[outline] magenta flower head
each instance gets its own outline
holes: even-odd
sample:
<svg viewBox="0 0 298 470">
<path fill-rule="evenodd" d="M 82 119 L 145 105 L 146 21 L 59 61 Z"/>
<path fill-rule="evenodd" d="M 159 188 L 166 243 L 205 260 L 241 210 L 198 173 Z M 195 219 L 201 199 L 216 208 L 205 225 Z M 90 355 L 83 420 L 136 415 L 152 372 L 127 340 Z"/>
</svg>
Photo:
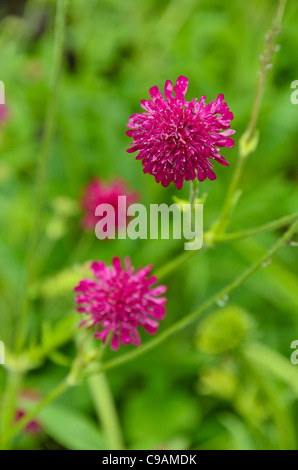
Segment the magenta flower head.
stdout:
<svg viewBox="0 0 298 470">
<path fill-rule="evenodd" d="M 157 85 L 148 90 L 152 100 L 141 100 L 141 107 L 147 112 L 134 114 L 129 119 L 128 126 L 131 130 L 127 131 L 127 135 L 135 139 L 128 150 L 128 153 L 139 151 L 136 159 L 141 160 L 144 167 L 143 172 L 153 175 L 156 181 L 166 187 L 173 181 L 177 189 L 181 189 L 184 181 L 191 181 L 198 177 L 199 182 L 208 178 L 213 181 L 217 177 L 212 169 L 214 160 L 224 165 L 230 165 L 219 153 L 219 147 L 234 147 L 234 140 L 229 136 L 236 132 L 229 127 L 234 115 L 229 110 L 227 103 L 222 101 L 225 97 L 221 94 L 207 106 L 205 102 L 206 97 L 202 96 L 200 100 L 192 99 L 189 103 L 184 99 L 188 86 L 188 79 L 183 76 L 179 76 L 174 89 L 175 97 L 173 93 L 173 87 L 171 81 L 167 80 L 165 84 L 165 100 Z"/>
<path fill-rule="evenodd" d="M 114 351 L 119 348 L 120 342 L 125 345 L 130 343 L 140 346 L 140 338 L 136 327 L 141 327 L 151 335 L 156 333 L 158 326 L 158 322 L 164 318 L 166 312 L 165 307 L 166 297 L 159 297 L 167 290 L 166 286 L 151 287 L 157 282 L 157 278 L 150 275 L 152 266 L 136 270 L 131 266 L 129 258 L 125 258 L 125 266 L 123 270 L 119 257 L 114 257 L 111 268 L 101 261 L 92 263 L 91 268 L 95 279 L 83 279 L 74 290 L 80 293 L 76 298 L 78 312 L 84 313 L 87 317 L 81 324 L 89 327 L 96 326 L 95 337 L 100 339 L 105 343 L 108 336 L 111 332 L 111 347 Z"/>
<path fill-rule="evenodd" d="M 109 204 L 115 209 L 115 227 L 124 228 L 127 223 L 127 217 L 124 221 L 119 215 L 118 208 L 118 196 L 126 196 L 126 201 L 127 205 L 131 204 L 137 201 L 138 197 L 136 192 L 131 192 L 127 187 L 123 180 L 118 179 L 108 184 L 103 183 L 100 179 L 93 179 L 86 187 L 81 203 L 85 215 L 83 221 L 83 226 L 86 230 L 94 228 L 96 224 L 101 218 L 95 215 L 95 210 L 98 205 L 103 204 Z"/>
</svg>

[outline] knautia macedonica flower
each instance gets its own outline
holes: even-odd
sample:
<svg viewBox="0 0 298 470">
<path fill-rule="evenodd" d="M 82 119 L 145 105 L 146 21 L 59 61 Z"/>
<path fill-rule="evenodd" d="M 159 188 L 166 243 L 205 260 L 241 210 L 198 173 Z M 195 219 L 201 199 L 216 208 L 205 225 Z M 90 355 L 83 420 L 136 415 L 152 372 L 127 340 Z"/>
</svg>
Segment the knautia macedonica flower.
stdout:
<svg viewBox="0 0 298 470">
<path fill-rule="evenodd" d="M 212 169 L 214 160 L 224 165 L 230 165 L 219 152 L 219 147 L 234 147 L 234 140 L 230 137 L 235 131 L 229 128 L 233 116 L 224 100 L 223 94 L 219 94 L 216 100 L 212 100 L 210 104 L 205 103 L 206 96 L 202 96 L 200 100 L 193 99 L 189 102 L 184 99 L 188 86 L 188 79 L 181 75 L 177 80 L 174 90 L 171 81 L 167 80 L 165 84 L 165 100 L 157 86 L 152 87 L 149 91 L 151 100 L 141 100 L 141 107 L 147 112 L 132 114 L 127 125 L 130 129 L 126 134 L 134 139 L 128 152 L 139 152 L 136 159 L 141 160 L 144 167 L 143 172 L 153 175 L 156 181 L 166 187 L 173 181 L 177 189 L 181 189 L 184 181 L 191 181 L 197 178 L 200 182 L 208 178 L 212 180 L 216 179 L 216 175 Z"/>
<path fill-rule="evenodd" d="M 128 189 L 124 181 L 119 179 L 115 180 L 110 183 L 104 183 L 100 180 L 95 178 L 87 185 L 81 202 L 82 207 L 85 213 L 83 221 L 83 226 L 86 230 L 94 228 L 96 224 L 101 218 L 95 215 L 95 210 L 98 205 L 103 204 L 109 204 L 115 209 L 115 227 L 124 228 L 127 223 L 127 219 L 123 220 L 118 216 L 118 196 L 126 196 L 126 201 L 127 205 L 131 204 L 137 201 L 138 198 L 136 192 L 133 192 Z"/>
<path fill-rule="evenodd" d="M 109 267 L 102 261 L 92 263 L 91 268 L 95 279 L 83 279 L 75 289 L 79 294 L 75 298 L 78 305 L 77 310 L 86 315 L 86 319 L 80 324 L 89 327 L 95 326 L 96 330 L 94 335 L 105 343 L 107 337 L 111 332 L 111 347 L 114 351 L 119 348 L 120 342 L 125 345 L 130 343 L 140 346 L 140 338 L 137 328 L 141 327 L 151 335 L 156 333 L 158 326 L 158 322 L 164 318 L 166 312 L 165 307 L 166 297 L 160 297 L 167 290 L 166 286 L 152 287 L 158 281 L 155 276 L 150 275 L 151 266 L 136 270 L 131 266 L 129 257 L 125 258 L 125 265 L 123 269 L 119 258 L 115 257 L 112 262 L 113 266 Z"/>
</svg>

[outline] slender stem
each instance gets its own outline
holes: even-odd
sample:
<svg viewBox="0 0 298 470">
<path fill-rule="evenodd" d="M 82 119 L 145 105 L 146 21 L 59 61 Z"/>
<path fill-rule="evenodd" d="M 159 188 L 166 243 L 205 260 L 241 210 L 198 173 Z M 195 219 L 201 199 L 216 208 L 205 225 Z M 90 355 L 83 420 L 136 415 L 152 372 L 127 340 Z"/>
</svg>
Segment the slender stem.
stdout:
<svg viewBox="0 0 298 470">
<path fill-rule="evenodd" d="M 40 153 L 37 166 L 35 206 L 34 211 L 33 221 L 26 254 L 25 267 L 25 275 L 21 302 L 17 324 L 16 336 L 16 351 L 20 353 L 26 338 L 26 321 L 29 308 L 29 289 L 33 279 L 34 263 L 36 252 L 36 247 L 40 231 L 40 225 L 44 196 L 44 185 L 46 164 L 53 132 L 55 112 L 57 100 L 60 69 L 62 60 L 65 19 L 66 0 L 57 0 L 57 5 L 55 31 L 53 69 L 47 110 L 44 127 L 44 134 Z M 17 390 L 21 384 L 18 380 L 15 393 L 10 395 L 10 410 L 15 409 L 15 405 L 17 394 Z M 8 420 L 10 412 L 6 415 Z M 6 394 L 9 392 L 9 384 Z M 6 431 L 4 437 L 6 440 Z"/>
<path fill-rule="evenodd" d="M 173 271 L 180 267 L 183 263 L 194 257 L 197 253 L 217 245 L 221 243 L 238 240 L 262 233 L 268 231 L 273 230 L 284 227 L 297 218 L 298 212 L 291 214 L 262 225 L 244 230 L 220 235 L 216 236 L 217 237 L 212 236 L 211 246 L 208 241 L 210 232 L 206 232 L 204 236 L 207 242 L 201 250 L 196 250 L 184 252 L 161 267 L 155 273 L 159 280 L 165 277 Z"/>
<path fill-rule="evenodd" d="M 88 338 L 89 333 L 88 329 L 87 329 L 83 331 L 83 333 L 81 339 L 79 343 L 77 355 L 74 361 L 69 374 L 67 380 L 70 385 L 76 385 L 80 378 L 80 375 L 81 371 L 84 366 L 84 357 L 85 349 Z"/>
<path fill-rule="evenodd" d="M 122 450 L 124 447 L 119 420 L 116 409 L 107 379 L 104 373 L 91 375 L 88 379 L 88 383 L 98 417 L 102 425 L 107 442 L 110 450 Z"/>
<path fill-rule="evenodd" d="M 223 205 L 219 220 L 215 225 L 213 230 L 215 235 L 215 237 L 224 233 L 229 224 L 232 213 L 237 201 L 237 190 L 242 173 L 245 159 L 239 156 L 236 165 L 227 193 L 225 201 Z"/>
<path fill-rule="evenodd" d="M 190 192 L 190 197 L 191 211 L 193 214 L 195 204 L 198 196 L 199 191 L 198 188 L 198 180 L 195 178 L 194 180 L 190 182 L 191 189 Z"/>
<path fill-rule="evenodd" d="M 223 234 L 228 226 L 233 209 L 237 200 L 237 190 L 242 173 L 246 157 L 255 149 L 257 142 L 249 148 L 249 145 L 254 137 L 255 132 L 265 87 L 268 72 L 272 67 L 271 60 L 276 49 L 275 44 L 275 40 L 280 31 L 281 23 L 286 3 L 287 0 L 280 0 L 278 6 L 276 13 L 273 19 L 272 26 L 266 37 L 265 47 L 263 55 L 261 57 L 261 67 L 258 80 L 256 95 L 254 100 L 250 119 L 246 131 L 242 137 L 242 143 L 240 139 L 239 154 L 235 169 L 219 219 L 213 229 L 215 236 Z M 243 146 L 245 146 L 245 151 L 243 151 Z"/>
<path fill-rule="evenodd" d="M 25 278 L 24 282 L 22 300 L 18 322 L 18 329 L 16 335 L 16 348 L 19 352 L 23 345 L 26 335 L 26 320 L 29 307 L 29 299 L 28 290 L 34 277 L 34 261 L 36 254 L 36 248 L 40 233 L 41 220 L 44 198 L 45 177 L 46 165 L 50 149 L 51 140 L 53 135 L 55 115 L 58 96 L 59 81 L 63 52 L 65 22 L 66 6 L 66 0 L 57 0 L 57 5 L 55 27 L 52 77 L 50 87 L 47 110 L 45 120 L 42 144 L 37 165 L 35 203 L 33 219 L 26 256 L 25 271 Z"/>
<path fill-rule="evenodd" d="M 203 247 L 202 249 L 198 250 L 193 250 L 185 251 L 159 268 L 159 269 L 154 272 L 154 275 L 160 280 L 165 277 L 173 271 L 179 268 L 180 266 L 199 253 L 207 249 Z"/>
<path fill-rule="evenodd" d="M 193 323 L 202 313 L 219 300 L 228 295 L 238 287 L 261 267 L 263 263 L 272 257 L 285 243 L 291 239 L 294 234 L 298 229 L 298 217 L 295 221 L 280 239 L 255 263 L 245 271 L 231 283 L 203 303 L 193 312 L 180 320 L 140 348 L 120 356 L 105 363 L 100 367 L 98 372 L 106 371 L 129 361 L 149 351 L 163 342 L 177 332 Z"/>
<path fill-rule="evenodd" d="M 197 200 L 199 190 L 198 189 L 198 180 L 195 178 L 194 180 L 190 182 L 191 189 L 190 192 L 190 203 L 191 209 L 190 213 L 191 221 L 191 228 L 194 232 L 195 224 L 195 210 L 196 198 Z"/>
<path fill-rule="evenodd" d="M 289 241 L 298 229 L 298 217 L 295 221 L 280 239 L 255 263 L 245 271 L 231 283 L 207 300 L 199 307 L 190 314 L 173 325 L 140 348 L 104 363 L 98 370 L 94 369 L 90 372 L 86 371 L 83 375 L 84 379 L 94 374 L 102 373 L 104 371 L 109 370 L 129 361 L 151 350 L 182 329 L 190 325 L 195 321 L 210 307 L 220 299 L 228 295 L 238 287 L 261 267 L 263 263 L 269 259 L 285 244 Z M 67 379 L 60 384 L 33 409 L 12 428 L 9 434 L 9 440 L 13 437 L 46 406 L 67 390 L 71 385 Z"/>
<path fill-rule="evenodd" d="M 124 448 L 121 428 L 116 408 L 107 378 L 104 373 L 96 373 L 88 378 L 88 384 L 98 418 L 98 419 L 102 426 L 108 446 L 110 450 L 123 450 Z M 98 355 L 93 355 L 94 359 L 93 362 L 94 366 L 99 360 L 99 364 L 103 359 L 104 355 L 111 342 L 112 336 L 111 331 L 105 343 L 101 345 Z M 88 351 L 93 352 L 93 342 L 89 337 Z"/>
</svg>

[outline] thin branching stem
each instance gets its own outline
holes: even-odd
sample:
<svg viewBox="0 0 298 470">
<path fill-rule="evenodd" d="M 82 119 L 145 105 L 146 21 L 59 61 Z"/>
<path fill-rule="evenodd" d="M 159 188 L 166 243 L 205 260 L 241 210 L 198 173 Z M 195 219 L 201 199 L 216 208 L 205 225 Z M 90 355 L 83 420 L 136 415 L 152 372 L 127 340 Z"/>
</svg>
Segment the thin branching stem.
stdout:
<svg viewBox="0 0 298 470">
<path fill-rule="evenodd" d="M 29 288 L 34 278 L 36 250 L 40 235 L 43 205 L 44 201 L 45 187 L 46 166 L 49 154 L 54 128 L 56 108 L 57 106 L 60 75 L 63 53 L 66 7 L 66 0 L 57 0 L 54 41 L 53 60 L 52 73 L 46 114 L 42 142 L 37 164 L 35 202 L 33 213 L 33 220 L 26 253 L 25 272 L 25 276 L 21 303 L 17 325 L 18 327 L 16 334 L 16 348 L 19 352 L 24 343 L 26 336 L 26 322 L 29 306 Z"/>
</svg>

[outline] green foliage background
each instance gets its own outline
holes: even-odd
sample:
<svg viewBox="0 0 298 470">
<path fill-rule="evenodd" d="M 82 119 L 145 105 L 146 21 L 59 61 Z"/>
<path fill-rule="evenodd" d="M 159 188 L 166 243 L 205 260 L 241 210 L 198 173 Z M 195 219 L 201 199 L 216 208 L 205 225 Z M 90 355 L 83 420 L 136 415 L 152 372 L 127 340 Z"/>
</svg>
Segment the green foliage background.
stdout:
<svg viewBox="0 0 298 470">
<path fill-rule="evenodd" d="M 71 0 L 68 4 L 66 42 L 54 135 L 47 167 L 46 202 L 42 217 L 43 236 L 35 256 L 40 278 L 31 289 L 32 301 L 27 334 L 32 345 L 39 343 L 42 328 L 49 341 L 55 336 L 50 325 L 58 324 L 74 310 L 73 287 L 79 277 L 77 265 L 89 260 L 102 259 L 109 263 L 114 255 L 130 256 L 135 266 L 151 263 L 158 267 L 179 253 L 180 247 L 173 240 L 120 240 L 101 242 L 91 233 L 82 232 L 79 202 L 84 186 L 95 175 L 108 181 L 117 176 L 124 177 L 132 188 L 139 191 L 143 204 L 171 202 L 173 194 L 188 199 L 187 184 L 180 193 L 173 187 L 166 189 L 142 172 L 142 165 L 126 152 L 130 139 L 125 134 L 128 117 L 139 110 L 139 102 L 153 85 L 163 86 L 166 79 L 176 80 L 179 75 L 186 75 L 190 81 L 187 97 L 206 95 L 208 102 L 222 92 L 235 116 L 232 127 L 237 131 L 235 148 L 223 150 L 231 167 L 216 166 L 217 180 L 201 183 L 200 193 L 209 193 L 204 209 L 204 225 L 207 229 L 218 216 L 237 157 L 238 141 L 247 124 L 256 86 L 259 56 L 276 7 L 277 1 L 161 0 Z M 256 449 L 297 448 L 297 422 L 298 368 L 290 362 L 290 343 L 297 338 L 298 294 L 297 247 L 284 247 L 268 266 L 261 269 L 195 329 L 188 328 L 147 354 L 108 373 L 128 448 Z M 2 2 L 0 8 L 0 78 L 5 84 L 9 117 L 0 129 L 0 258 L 0 337 L 8 347 L 12 346 L 17 322 L 27 240 L 32 216 L 35 170 L 39 154 L 51 69 L 55 2 L 31 0 L 25 2 Z M 241 183 L 243 193 L 235 211 L 230 229 L 237 230 L 258 225 L 296 211 L 298 194 L 297 139 L 297 107 L 290 102 L 290 83 L 298 77 L 297 47 L 298 3 L 290 0 L 287 5 L 273 70 L 269 77 L 259 121 L 260 139 L 257 151 L 249 157 Z M 221 246 L 199 254 L 164 281 L 168 286 L 167 316 L 160 326 L 161 331 L 189 312 L 232 279 L 259 256 L 280 234 L 271 233 Z M 73 389 L 47 409 L 40 418 L 45 432 L 36 439 L 23 434 L 15 443 L 16 448 L 105 448 L 106 444 L 97 422 L 87 383 Z M 74 351 L 73 341 L 67 341 L 61 352 L 50 357 L 26 378 L 25 386 L 45 394 L 66 374 L 65 361 Z M 70 332 L 63 322 L 57 335 Z M 0 387 L 5 383 L 5 372 L 0 368 Z M 20 399 L 19 407 L 31 406 Z"/>
</svg>

